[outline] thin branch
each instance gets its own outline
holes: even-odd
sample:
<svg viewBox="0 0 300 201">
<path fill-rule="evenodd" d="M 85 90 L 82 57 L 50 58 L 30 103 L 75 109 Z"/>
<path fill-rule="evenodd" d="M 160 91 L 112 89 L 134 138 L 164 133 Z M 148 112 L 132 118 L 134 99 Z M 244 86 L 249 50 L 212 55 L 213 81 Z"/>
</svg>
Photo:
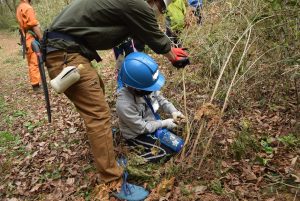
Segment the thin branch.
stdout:
<svg viewBox="0 0 300 201">
<path fill-rule="evenodd" d="M 212 131 L 208 141 L 205 147 L 202 157 L 198 166 L 198 169 L 200 169 L 204 160 L 206 156 L 211 143 L 213 137 L 217 131 L 220 125 L 222 116 L 223 116 L 224 110 L 225 110 L 228 99 L 230 93 L 234 82 L 241 65 L 246 54 L 246 53 L 249 49 L 249 44 L 251 33 L 251 27 L 250 25 L 250 29 L 247 29 L 249 32 L 246 44 L 245 45 L 243 53 L 241 57 L 238 65 L 236 69 L 235 73 L 233 77 L 230 85 L 227 91 L 226 97 L 224 102 L 223 107 L 221 111 L 220 118 L 218 121 L 217 125 L 216 125 L 214 130 Z M 212 99 L 211 100 L 212 102 Z"/>
<path fill-rule="evenodd" d="M 293 201 L 295 201 L 297 196 L 298 191 L 296 191 Z"/>
<path fill-rule="evenodd" d="M 222 110 L 221 111 L 221 116 L 224 112 L 225 108 L 226 108 L 229 96 L 230 93 L 232 88 L 237 75 L 242 64 L 247 51 L 249 49 L 248 46 L 250 40 L 251 32 L 252 29 L 249 29 L 249 33 L 247 41 L 242 55 L 238 65 L 236 69 L 235 73 L 233 77 L 229 87 L 227 91 L 227 92 L 223 106 Z"/>
<path fill-rule="evenodd" d="M 256 63 L 256 62 L 260 60 L 264 55 L 272 50 L 276 49 L 278 47 L 273 47 L 275 48 L 272 48 L 268 50 L 259 56 L 247 69 L 237 80 L 234 84 L 233 86 L 234 86 L 239 82 L 241 78 L 243 78 L 246 74 Z"/>
<path fill-rule="evenodd" d="M 297 120 L 299 116 L 299 110 L 300 112 L 299 107 L 299 100 L 300 102 L 299 97 L 298 88 L 297 79 L 295 76 L 294 80 L 295 90 L 295 94 L 297 103 L 297 107 L 296 118 Z"/>
<path fill-rule="evenodd" d="M 200 125 L 200 127 L 198 131 L 197 136 L 194 143 L 191 154 L 189 158 L 189 160 L 188 164 L 190 165 L 194 156 L 197 145 L 203 131 L 204 125 L 203 121 Z"/>
<path fill-rule="evenodd" d="M 241 40 L 244 36 L 249 30 L 252 26 L 248 26 L 247 28 L 239 38 L 234 45 L 234 46 L 231 50 L 227 58 L 227 59 L 222 68 L 218 78 L 213 92 L 211 96 L 210 103 L 212 102 L 214 98 L 220 83 L 221 79 L 223 76 L 225 70 L 229 62 L 234 51 L 237 46 L 237 45 Z"/>
<path fill-rule="evenodd" d="M 211 97 L 210 103 L 212 102 L 214 98 L 220 83 L 222 77 L 227 66 L 234 51 L 237 45 L 247 32 L 257 24 L 264 20 L 274 17 L 274 15 L 270 16 L 269 16 L 262 19 L 258 21 L 247 27 L 245 31 L 243 33 L 239 38 L 232 49 L 227 58 L 227 59 L 222 68 L 219 76 L 216 83 L 213 93 Z"/>
<path fill-rule="evenodd" d="M 183 89 L 184 101 L 184 110 L 187 123 L 186 124 L 186 130 L 187 134 L 186 134 L 184 146 L 181 154 L 181 161 L 183 160 L 185 156 L 186 146 L 189 142 L 190 134 L 190 127 L 188 115 L 187 108 L 186 93 L 185 76 L 186 71 L 187 70 L 183 69 L 182 74 Z"/>
</svg>

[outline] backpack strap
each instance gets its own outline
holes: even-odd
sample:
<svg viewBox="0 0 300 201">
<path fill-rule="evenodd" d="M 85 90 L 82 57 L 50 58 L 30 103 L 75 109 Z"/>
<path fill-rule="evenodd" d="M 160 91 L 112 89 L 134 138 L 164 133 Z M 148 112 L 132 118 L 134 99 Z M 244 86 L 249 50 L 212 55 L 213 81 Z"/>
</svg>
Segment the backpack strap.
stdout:
<svg viewBox="0 0 300 201">
<path fill-rule="evenodd" d="M 161 120 L 160 115 L 154 111 L 153 107 L 151 103 L 151 101 L 148 97 L 144 96 L 143 97 L 148 106 L 152 112 L 156 120 Z"/>
</svg>

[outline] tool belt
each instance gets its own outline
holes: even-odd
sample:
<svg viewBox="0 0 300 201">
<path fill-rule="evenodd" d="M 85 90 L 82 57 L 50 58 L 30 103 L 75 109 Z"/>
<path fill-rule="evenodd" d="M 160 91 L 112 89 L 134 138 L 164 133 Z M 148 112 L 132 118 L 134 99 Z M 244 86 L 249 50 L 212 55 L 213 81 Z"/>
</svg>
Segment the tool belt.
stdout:
<svg viewBox="0 0 300 201">
<path fill-rule="evenodd" d="M 87 58 L 91 61 L 95 59 L 98 62 L 102 60 L 101 58 L 96 51 L 90 48 L 88 48 L 82 40 L 78 38 L 64 33 L 51 31 L 52 32 L 50 32 L 46 30 L 43 36 L 42 47 L 44 58 L 44 62 L 45 60 L 46 54 L 55 51 L 59 50 L 63 50 L 69 53 L 79 53 L 83 56 Z M 76 44 L 69 47 L 68 46 L 64 47 L 58 47 L 54 44 L 57 42 L 58 44 L 60 40 L 62 40 L 72 42 Z M 55 42 L 49 42 L 49 40 L 53 41 Z"/>
<path fill-rule="evenodd" d="M 27 30 L 26 35 L 27 33 L 31 35 L 37 40 L 38 40 L 38 38 L 36 34 L 35 35 L 34 31 L 30 30 Z"/>
</svg>

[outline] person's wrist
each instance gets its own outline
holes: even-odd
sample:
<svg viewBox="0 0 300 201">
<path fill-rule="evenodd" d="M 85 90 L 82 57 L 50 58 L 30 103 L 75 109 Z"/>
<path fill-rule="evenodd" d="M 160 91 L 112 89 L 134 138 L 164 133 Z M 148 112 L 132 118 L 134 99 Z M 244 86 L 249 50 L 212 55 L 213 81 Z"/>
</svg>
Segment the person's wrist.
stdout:
<svg viewBox="0 0 300 201">
<path fill-rule="evenodd" d="M 172 50 L 172 47 L 169 52 L 163 55 L 166 57 L 167 57 L 167 58 L 170 62 L 174 62 L 176 60 L 176 56 Z"/>
<path fill-rule="evenodd" d="M 162 128 L 163 126 L 163 120 L 158 120 L 159 126 L 159 128 Z"/>
</svg>

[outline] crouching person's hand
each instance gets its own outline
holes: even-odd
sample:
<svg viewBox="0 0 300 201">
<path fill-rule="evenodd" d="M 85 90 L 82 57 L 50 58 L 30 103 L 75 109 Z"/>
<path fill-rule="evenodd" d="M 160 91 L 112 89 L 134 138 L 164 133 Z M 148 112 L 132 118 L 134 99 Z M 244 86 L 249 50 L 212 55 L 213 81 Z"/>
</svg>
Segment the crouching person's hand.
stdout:
<svg viewBox="0 0 300 201">
<path fill-rule="evenodd" d="M 173 118 L 175 122 L 177 122 L 183 119 L 184 121 L 185 117 L 181 112 L 177 111 L 178 112 L 173 112 L 172 114 L 172 118 Z"/>
<path fill-rule="evenodd" d="M 169 118 L 171 119 L 166 119 L 161 121 L 162 123 L 162 127 L 169 129 L 173 129 L 173 128 L 177 127 L 177 125 L 174 121 L 174 119 Z"/>
</svg>

